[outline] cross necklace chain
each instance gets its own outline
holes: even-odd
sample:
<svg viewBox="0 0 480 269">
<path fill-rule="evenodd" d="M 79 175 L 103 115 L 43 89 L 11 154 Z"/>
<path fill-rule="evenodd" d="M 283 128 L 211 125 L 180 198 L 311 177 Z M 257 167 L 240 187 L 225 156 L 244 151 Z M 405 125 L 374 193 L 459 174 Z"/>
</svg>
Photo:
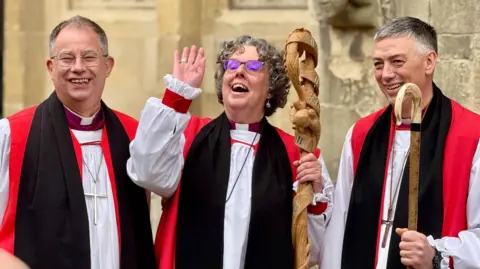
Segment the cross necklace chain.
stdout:
<svg viewBox="0 0 480 269">
<path fill-rule="evenodd" d="M 94 224 L 97 225 L 98 221 L 98 215 L 97 202 L 98 198 L 107 198 L 107 194 L 101 194 L 97 193 L 97 183 L 100 171 L 102 166 L 102 162 L 101 161 L 98 170 L 97 168 L 96 178 L 94 175 L 91 171 L 89 167 L 83 158 L 82 157 L 82 161 L 87 169 L 88 173 L 89 173 L 93 180 L 93 193 L 85 193 L 85 196 L 93 198 L 94 204 Z M 103 152 L 100 159 L 101 160 L 103 156 Z"/>
<path fill-rule="evenodd" d="M 394 197 L 396 197 L 398 193 L 400 184 L 402 181 L 403 176 L 407 159 L 409 155 L 410 149 L 408 149 L 406 156 L 405 155 L 401 173 L 395 188 L 395 193 L 393 193 L 393 185 L 394 163 L 396 149 L 395 151 L 395 145 L 393 145 L 393 150 L 391 161 L 391 166 L 392 168 L 390 178 L 390 191 L 389 204 L 387 216 L 387 220 L 382 219 L 382 224 L 385 224 L 384 236 L 383 236 L 381 248 L 385 248 L 388 237 L 390 230 L 393 225 L 393 205 Z M 394 138 L 393 144 L 395 143 L 395 135 Z"/>
</svg>

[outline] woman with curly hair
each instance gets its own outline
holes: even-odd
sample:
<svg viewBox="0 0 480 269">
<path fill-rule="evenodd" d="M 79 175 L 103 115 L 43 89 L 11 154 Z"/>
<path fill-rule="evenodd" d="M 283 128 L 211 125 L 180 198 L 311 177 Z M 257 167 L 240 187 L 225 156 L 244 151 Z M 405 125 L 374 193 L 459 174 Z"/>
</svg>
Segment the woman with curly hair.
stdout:
<svg viewBox="0 0 480 269">
<path fill-rule="evenodd" d="M 166 90 L 163 99 L 149 98 L 142 112 L 136 137 L 131 144 L 131 157 L 127 164 L 128 173 L 135 183 L 163 197 L 163 212 L 156 236 L 156 253 L 160 269 L 206 268 L 211 269 L 268 268 L 293 269 L 293 253 L 291 229 L 292 215 L 292 201 L 297 182 L 313 181 L 315 196 L 308 211 L 309 233 L 312 239 L 312 264 L 317 262 L 319 241 L 323 235 L 323 228 L 330 216 L 333 187 L 319 150 L 302 158 L 292 136 L 269 124 L 266 118 L 285 106 L 290 85 L 283 62 L 283 54 L 263 39 L 242 36 L 234 40 L 224 43 L 218 56 L 215 83 L 218 100 L 224 107 L 224 112 L 215 119 L 200 118 L 189 114 L 188 109 L 193 99 L 201 94 L 200 86 L 206 69 L 203 48 L 198 49 L 194 46 L 184 49 L 180 59 L 179 51 L 175 51 L 173 74 L 165 76 Z"/>
</svg>

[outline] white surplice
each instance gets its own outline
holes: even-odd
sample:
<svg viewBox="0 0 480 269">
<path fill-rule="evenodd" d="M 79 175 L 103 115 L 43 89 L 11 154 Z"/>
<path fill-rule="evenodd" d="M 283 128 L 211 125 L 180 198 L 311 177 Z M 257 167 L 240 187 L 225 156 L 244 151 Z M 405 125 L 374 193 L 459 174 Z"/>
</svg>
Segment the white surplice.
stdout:
<svg viewBox="0 0 480 269">
<path fill-rule="evenodd" d="M 118 237 L 116 217 L 113 195 L 105 159 L 102 153 L 102 149 L 100 145 L 85 145 L 81 146 L 82 152 L 82 180 L 84 193 L 94 193 L 93 185 L 94 179 L 98 175 L 96 186 L 96 193 L 104 195 L 106 194 L 107 198 L 97 198 L 97 208 L 98 220 L 96 226 L 94 222 L 94 198 L 85 196 L 88 216 L 91 257 L 91 269 L 115 269 L 119 268 L 119 254 Z M 8 120 L 4 118 L 0 120 L 0 223 L 2 223 L 9 197 L 9 167 L 10 145 L 10 128 Z M 97 141 L 101 141 L 102 134 L 102 130 L 94 131 L 84 131 L 72 130 L 76 138 L 80 144 Z M 82 118 L 82 124 L 85 125 L 92 123 L 94 116 L 87 118 Z"/>
<path fill-rule="evenodd" d="M 467 205 L 467 218 L 469 230 L 460 232 L 459 238 L 453 237 L 433 238 L 427 235 L 431 245 L 435 245 L 443 254 L 441 269 L 449 269 L 448 257 L 453 257 L 455 269 L 480 269 L 480 148 L 479 144 L 474 155 L 471 172 Z M 351 141 L 353 125 L 347 133 L 343 148 L 335 190 L 334 201 L 335 206 L 329 223 L 327 227 L 321 249 L 321 258 L 322 262 L 321 269 L 340 269 L 344 234 L 354 177 L 353 170 L 353 155 Z M 396 130 L 392 151 L 395 150 L 395 157 L 393 161 L 394 171 L 392 171 L 392 163 L 389 162 L 386 184 L 389 188 L 393 177 L 393 192 L 399 182 L 408 152 L 410 144 L 410 130 Z M 391 233 L 395 231 L 390 228 L 385 248 L 379 247 L 377 269 L 386 269 Z M 387 218 L 390 195 L 389 191 L 385 191 L 382 219 L 386 220 Z M 382 241 L 385 231 L 385 224 L 380 227 L 380 238 Z M 394 198 L 393 217 L 395 214 L 395 210 L 398 193 Z"/>
<path fill-rule="evenodd" d="M 179 113 L 167 106 L 163 105 L 161 99 L 150 97 L 142 111 L 136 135 L 130 146 L 131 157 L 127 162 L 127 173 L 136 184 L 155 193 L 165 199 L 171 197 L 177 188 L 184 162 L 183 152 L 185 141 L 184 131 L 190 118 L 190 114 Z M 240 142 L 233 143 L 231 149 L 230 175 L 227 194 L 231 193 L 234 182 L 248 153 L 248 158 L 230 198 L 225 204 L 223 269 L 238 269 L 243 267 L 246 250 L 250 217 L 252 186 L 252 173 L 255 154 L 250 148 L 251 143 L 257 144 L 261 135 L 248 131 L 248 125 L 237 124 L 237 128 L 230 131 L 232 139 Z M 319 161 L 322 165 L 322 175 L 325 188 L 323 192 L 315 195 L 315 202 L 329 202 L 328 206 L 325 212 L 319 215 L 308 214 L 308 232 L 312 239 L 311 262 L 317 264 L 319 254 L 319 243 L 322 239 L 326 223 L 329 219 L 333 204 L 333 185 L 322 157 L 320 156 Z M 200 94 L 201 90 L 187 85 L 167 74 L 164 79 L 168 89 L 188 99 L 192 100 Z"/>
</svg>

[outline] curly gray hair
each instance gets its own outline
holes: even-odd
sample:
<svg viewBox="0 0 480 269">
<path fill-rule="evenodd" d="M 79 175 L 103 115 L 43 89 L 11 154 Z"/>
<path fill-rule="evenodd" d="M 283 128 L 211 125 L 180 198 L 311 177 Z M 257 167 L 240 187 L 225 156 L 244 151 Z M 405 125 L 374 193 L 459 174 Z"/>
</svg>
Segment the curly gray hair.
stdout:
<svg viewBox="0 0 480 269">
<path fill-rule="evenodd" d="M 290 82 L 284 65 L 283 52 L 280 51 L 263 39 L 258 39 L 247 35 L 243 35 L 235 39 L 235 40 L 223 42 L 220 53 L 218 54 L 217 59 L 218 66 L 214 76 L 215 80 L 217 97 L 219 102 L 223 104 L 222 90 L 223 78 L 225 71 L 223 61 L 229 59 L 237 50 L 242 49 L 246 46 L 255 46 L 259 55 L 259 60 L 265 62 L 269 73 L 269 87 L 268 92 L 271 97 L 269 100 L 271 107 L 265 107 L 265 116 L 270 116 L 274 114 L 277 108 L 283 108 L 286 104 L 290 86 Z"/>
</svg>

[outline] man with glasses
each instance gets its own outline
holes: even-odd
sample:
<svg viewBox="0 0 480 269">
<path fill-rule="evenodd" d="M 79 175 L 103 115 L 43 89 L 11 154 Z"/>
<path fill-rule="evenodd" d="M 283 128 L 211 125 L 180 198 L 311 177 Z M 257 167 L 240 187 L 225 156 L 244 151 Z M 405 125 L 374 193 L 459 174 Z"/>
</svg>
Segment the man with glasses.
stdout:
<svg viewBox="0 0 480 269">
<path fill-rule="evenodd" d="M 59 24 L 50 35 L 50 58 L 45 62 L 54 86 L 54 92 L 39 105 L 22 111 L 0 121 L 0 224 L 0 247 L 15 255 L 33 269 L 48 268 L 71 268 L 94 269 L 129 268 L 156 269 L 150 225 L 147 192 L 130 181 L 126 171 L 126 162 L 129 156 L 129 144 L 136 131 L 137 121 L 106 106 L 101 98 L 105 82 L 114 65 L 114 60 L 108 53 L 108 42 L 105 32 L 98 24 L 84 17 L 76 16 Z"/>
<path fill-rule="evenodd" d="M 174 59 L 173 74 L 165 76 L 166 92 L 162 100 L 153 97 L 148 100 L 142 113 L 136 136 L 131 145 L 131 157 L 127 164 L 127 170 L 133 181 L 139 185 L 154 192 L 163 198 L 163 212 L 156 238 L 156 251 L 160 269 L 213 268 L 235 269 L 242 268 L 264 268 L 293 269 L 292 227 L 293 195 L 297 181 L 312 182 L 315 197 L 308 209 L 308 231 L 312 240 L 311 263 L 318 263 L 318 242 L 322 240 L 323 229 L 332 208 L 333 187 L 319 150 L 302 157 L 294 141 L 294 137 L 270 125 L 266 118 L 274 114 L 277 109 L 285 106 L 290 84 L 284 65 L 283 54 L 263 39 L 243 36 L 224 43 L 218 57 L 215 78 L 218 101 L 223 104 L 224 112 L 213 120 L 189 115 L 188 110 L 191 103 L 201 92 L 200 86 L 205 70 L 204 48 L 184 48 L 181 58 L 177 50 Z"/>
</svg>

